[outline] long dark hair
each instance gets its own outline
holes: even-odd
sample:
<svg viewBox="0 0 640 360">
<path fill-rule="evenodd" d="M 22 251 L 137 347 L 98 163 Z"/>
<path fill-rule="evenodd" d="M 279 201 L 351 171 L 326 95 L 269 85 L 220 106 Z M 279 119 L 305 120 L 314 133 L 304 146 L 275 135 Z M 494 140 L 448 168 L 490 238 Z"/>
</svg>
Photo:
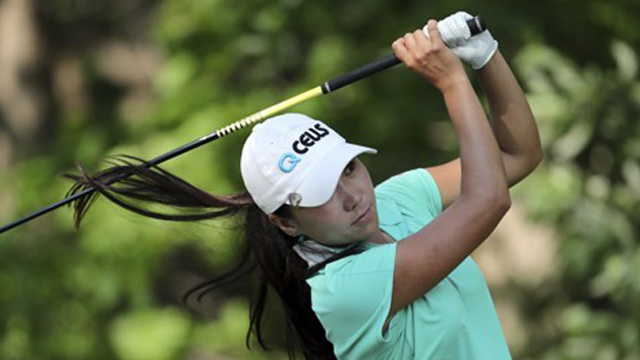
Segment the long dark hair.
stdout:
<svg viewBox="0 0 640 360">
<path fill-rule="evenodd" d="M 247 192 L 226 196 L 216 196 L 195 186 L 159 167 L 137 158 L 121 155 L 108 160 L 110 167 L 91 176 L 84 168 L 79 167 L 80 174 L 64 174 L 75 182 L 67 195 L 72 195 L 91 187 L 96 191 L 74 202 L 74 223 L 77 228 L 98 194 L 102 195 L 123 208 L 147 217 L 172 221 L 197 221 L 235 215 L 244 217 L 244 234 L 245 242 L 240 260 L 233 269 L 192 289 L 183 296 L 184 303 L 195 297 L 198 302 L 205 294 L 223 284 L 232 282 L 246 275 L 255 274 L 259 281 L 257 298 L 251 302 L 250 323 L 246 339 L 247 348 L 253 335 L 263 349 L 268 349 L 262 334 L 262 317 L 270 294 L 275 292 L 284 307 L 287 326 L 287 349 L 290 359 L 295 359 L 297 353 L 302 353 L 306 359 L 336 359 L 332 345 L 326 338 L 324 330 L 312 309 L 310 289 L 305 280 L 321 269 L 328 263 L 361 251 L 358 246 L 351 247 L 310 268 L 307 264 L 292 248 L 298 239 L 286 234 L 270 222 L 268 218 L 252 200 Z M 166 205 L 182 210 L 174 213 L 163 213 L 148 209 L 145 205 L 154 203 Z M 290 217 L 290 208 L 285 205 L 276 211 L 277 215 L 286 218 Z"/>
</svg>

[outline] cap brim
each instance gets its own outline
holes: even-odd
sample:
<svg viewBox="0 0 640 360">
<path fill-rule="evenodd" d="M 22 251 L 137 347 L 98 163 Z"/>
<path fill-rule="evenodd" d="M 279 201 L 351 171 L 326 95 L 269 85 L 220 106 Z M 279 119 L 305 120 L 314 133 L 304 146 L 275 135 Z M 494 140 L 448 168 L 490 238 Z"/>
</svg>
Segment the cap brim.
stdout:
<svg viewBox="0 0 640 360">
<path fill-rule="evenodd" d="M 343 170 L 350 161 L 359 155 L 365 153 L 376 154 L 377 150 L 367 147 L 348 143 L 344 143 L 324 155 L 322 160 L 312 169 L 311 169 L 301 185 L 294 191 L 301 195 L 301 200 L 298 206 L 305 207 L 313 207 L 320 206 L 329 201 L 333 194 L 336 188 Z M 286 203 L 291 205 L 287 199 Z"/>
</svg>

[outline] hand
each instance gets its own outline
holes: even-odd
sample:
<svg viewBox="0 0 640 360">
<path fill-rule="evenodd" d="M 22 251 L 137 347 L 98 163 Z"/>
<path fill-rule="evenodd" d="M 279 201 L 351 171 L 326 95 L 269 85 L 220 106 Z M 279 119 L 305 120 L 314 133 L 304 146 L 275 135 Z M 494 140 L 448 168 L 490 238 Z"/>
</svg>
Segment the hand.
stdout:
<svg viewBox="0 0 640 360">
<path fill-rule="evenodd" d="M 488 63 L 495 53 L 498 47 L 498 43 L 492 36 L 488 30 L 472 37 L 466 21 L 473 17 L 465 12 L 458 12 L 449 16 L 438 23 L 438 29 L 445 42 L 458 57 L 477 70 L 481 68 Z M 427 26 L 422 30 L 427 33 Z"/>
<path fill-rule="evenodd" d="M 463 81 L 469 81 L 460 61 L 443 42 L 437 28 L 437 21 L 431 20 L 427 24 L 428 38 L 422 30 L 417 30 L 412 33 L 408 33 L 403 37 L 396 40 L 392 45 L 395 54 L 406 66 L 421 75 L 427 79 L 442 92 L 446 91 L 450 86 Z"/>
</svg>

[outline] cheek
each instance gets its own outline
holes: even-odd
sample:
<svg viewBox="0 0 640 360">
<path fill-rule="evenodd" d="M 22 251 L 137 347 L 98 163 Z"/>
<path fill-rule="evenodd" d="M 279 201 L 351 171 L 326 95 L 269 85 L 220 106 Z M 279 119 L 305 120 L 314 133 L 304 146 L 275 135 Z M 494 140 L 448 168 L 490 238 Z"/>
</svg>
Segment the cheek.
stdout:
<svg viewBox="0 0 640 360">
<path fill-rule="evenodd" d="M 316 232 L 330 232 L 339 228 L 343 225 L 345 217 L 341 214 L 334 212 L 327 211 L 320 213 L 316 216 L 311 217 L 307 218 L 307 227 L 314 230 Z"/>
<path fill-rule="evenodd" d="M 314 240 L 322 242 L 343 241 L 344 235 L 348 227 L 347 219 L 342 212 L 334 211 L 330 208 L 322 207 L 313 209 L 306 209 L 298 214 L 298 222 L 301 232 Z"/>
</svg>

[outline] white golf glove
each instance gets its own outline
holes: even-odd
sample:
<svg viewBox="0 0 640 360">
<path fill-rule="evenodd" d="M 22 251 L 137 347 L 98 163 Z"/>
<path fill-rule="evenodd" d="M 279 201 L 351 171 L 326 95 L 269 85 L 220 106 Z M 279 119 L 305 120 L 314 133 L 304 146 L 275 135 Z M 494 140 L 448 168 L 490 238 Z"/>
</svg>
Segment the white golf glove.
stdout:
<svg viewBox="0 0 640 360">
<path fill-rule="evenodd" d="M 471 66 L 476 70 L 481 69 L 489 61 L 496 51 L 498 47 L 498 43 L 492 36 L 488 30 L 486 30 L 472 37 L 466 21 L 473 17 L 465 12 L 458 12 L 438 22 L 438 29 L 445 44 L 462 60 Z M 427 33 L 426 25 L 422 30 Z"/>
</svg>

